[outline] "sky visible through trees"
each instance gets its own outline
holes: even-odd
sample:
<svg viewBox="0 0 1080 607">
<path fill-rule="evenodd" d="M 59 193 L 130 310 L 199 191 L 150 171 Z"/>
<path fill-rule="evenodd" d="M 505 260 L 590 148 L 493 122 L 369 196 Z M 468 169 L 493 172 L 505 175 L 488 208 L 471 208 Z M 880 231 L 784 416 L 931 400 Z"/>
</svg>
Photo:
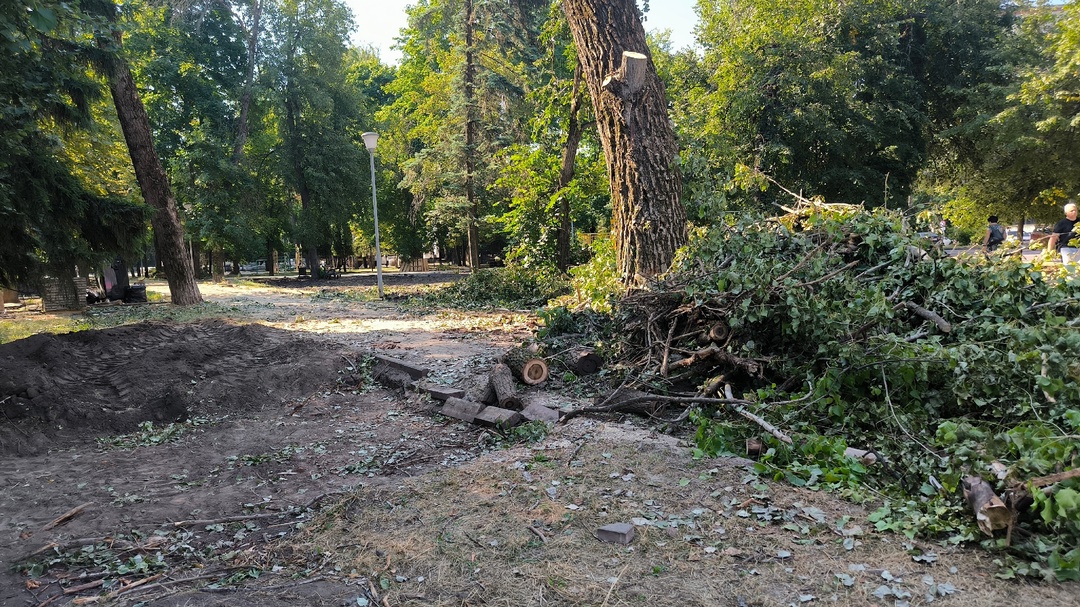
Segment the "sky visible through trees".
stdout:
<svg viewBox="0 0 1080 607">
<path fill-rule="evenodd" d="M 401 51 L 393 48 L 400 29 L 407 25 L 406 7 L 416 0 L 345 0 L 346 5 L 352 9 L 357 27 L 352 36 L 353 43 L 357 45 L 371 45 L 378 49 L 381 60 L 395 65 L 401 58 Z M 644 24 L 646 31 L 661 30 L 670 30 L 673 48 L 680 49 L 694 45 L 693 30 L 697 22 L 694 10 L 695 0 L 664 0 L 660 2 L 654 2 Z"/>
</svg>

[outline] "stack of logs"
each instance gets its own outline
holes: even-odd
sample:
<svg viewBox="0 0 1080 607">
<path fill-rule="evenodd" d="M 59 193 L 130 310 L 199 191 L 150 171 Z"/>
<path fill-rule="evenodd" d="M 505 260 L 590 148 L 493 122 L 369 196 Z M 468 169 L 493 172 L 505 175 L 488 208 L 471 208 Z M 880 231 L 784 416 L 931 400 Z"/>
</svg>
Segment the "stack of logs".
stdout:
<svg viewBox="0 0 1080 607">
<path fill-rule="evenodd" d="M 559 420 L 559 412 L 536 403 L 525 405 L 516 390 L 515 379 L 527 386 L 541 385 L 549 376 L 548 364 L 537 350 L 522 347 L 511 349 L 494 365 L 487 378 L 484 390 L 476 400 L 468 399 L 464 390 L 425 384 L 420 381 L 427 376 L 428 371 L 401 360 L 376 354 L 377 363 L 373 372 L 374 378 L 388 387 L 408 389 L 427 394 L 443 403 L 439 412 L 445 416 L 504 431 L 527 421 L 555 422 Z M 559 360 L 576 373 L 595 373 L 604 362 L 591 351 L 583 350 L 569 353 Z"/>
</svg>

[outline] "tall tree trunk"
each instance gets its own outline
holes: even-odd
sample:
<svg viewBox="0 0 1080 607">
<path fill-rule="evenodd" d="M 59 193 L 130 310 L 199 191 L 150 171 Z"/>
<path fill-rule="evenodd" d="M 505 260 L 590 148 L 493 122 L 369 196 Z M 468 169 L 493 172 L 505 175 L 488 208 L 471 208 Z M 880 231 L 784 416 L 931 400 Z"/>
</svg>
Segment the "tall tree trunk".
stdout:
<svg viewBox="0 0 1080 607">
<path fill-rule="evenodd" d="M 195 274 L 197 278 L 205 278 L 202 261 L 203 255 L 203 249 L 201 241 L 190 241 L 190 252 L 189 259 L 194 269 Z"/>
<path fill-rule="evenodd" d="M 465 128 L 465 188 L 466 198 L 469 204 L 468 233 L 468 254 L 470 267 L 475 271 L 479 266 L 479 202 L 476 195 L 474 180 L 478 120 L 476 115 L 475 94 L 475 76 L 476 68 L 473 0 L 465 0 L 464 13 L 465 51 L 464 82 Z"/>
<path fill-rule="evenodd" d="M 135 173 L 146 203 L 155 209 L 151 217 L 151 224 L 154 231 L 158 258 L 164 265 L 173 304 L 190 305 L 203 302 L 194 277 L 194 269 L 186 253 L 183 228 L 167 176 L 154 147 L 148 116 L 139 96 L 128 65 L 121 56 L 113 56 L 108 77 L 110 89 Z M 116 50 L 122 46 L 122 35 L 118 30 L 112 33 Z"/>
<path fill-rule="evenodd" d="M 667 114 L 664 89 L 652 63 L 634 0 L 564 0 L 563 5 L 589 89 L 604 151 L 612 195 L 613 225 L 620 273 L 623 283 L 632 286 L 668 269 L 677 248 L 687 241 L 686 212 L 680 203 L 681 183 L 677 165 L 678 148 Z"/>
<path fill-rule="evenodd" d="M 210 253 L 210 259 L 211 273 L 213 278 L 213 282 L 218 283 L 224 282 L 225 266 L 225 257 L 223 249 L 219 246 L 212 249 Z"/>
<path fill-rule="evenodd" d="M 237 135 L 234 142 L 233 159 L 237 165 L 242 159 L 244 147 L 249 134 L 249 115 L 254 86 L 256 62 L 258 58 L 258 47 L 262 6 L 263 0 L 251 0 L 250 22 L 246 23 L 237 17 L 236 21 L 240 24 L 245 34 L 247 50 L 247 63 L 242 96 L 240 102 L 240 109 L 237 124 Z"/>
<path fill-rule="evenodd" d="M 581 103 L 581 91 L 582 67 L 579 60 L 575 67 L 569 113 L 566 142 L 563 151 L 558 182 L 560 223 L 557 234 L 556 263 L 559 270 L 565 272 L 570 266 L 572 227 L 570 201 L 563 189 L 568 187 L 574 176 L 577 151 L 583 134 L 583 128 L 579 118 Z"/>
</svg>

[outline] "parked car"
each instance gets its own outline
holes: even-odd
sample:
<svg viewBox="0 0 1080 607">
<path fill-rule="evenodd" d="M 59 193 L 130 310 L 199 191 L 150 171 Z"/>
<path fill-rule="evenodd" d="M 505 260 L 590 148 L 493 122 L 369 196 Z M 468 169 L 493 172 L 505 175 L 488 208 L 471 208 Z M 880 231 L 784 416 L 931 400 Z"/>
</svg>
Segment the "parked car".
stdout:
<svg viewBox="0 0 1080 607">
<path fill-rule="evenodd" d="M 1052 233 L 1052 226 L 1036 226 L 1029 234 L 1025 234 L 1024 239 L 1029 249 L 1040 249 L 1045 248 L 1045 244 L 1043 241 L 1047 240 Z"/>
</svg>

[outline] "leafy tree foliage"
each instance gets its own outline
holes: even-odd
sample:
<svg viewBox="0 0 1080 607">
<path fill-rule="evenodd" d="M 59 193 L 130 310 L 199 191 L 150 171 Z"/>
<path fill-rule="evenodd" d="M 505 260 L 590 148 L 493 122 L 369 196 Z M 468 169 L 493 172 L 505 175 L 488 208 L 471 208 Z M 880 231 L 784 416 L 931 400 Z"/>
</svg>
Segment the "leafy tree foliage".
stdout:
<svg viewBox="0 0 1080 607">
<path fill-rule="evenodd" d="M 215 275 L 222 271 L 225 254 L 234 259 L 258 254 L 257 213 L 266 209 L 253 200 L 252 178 L 232 154 L 237 135 L 237 102 L 242 95 L 248 55 L 243 34 L 228 5 L 220 2 L 190 2 L 181 10 L 150 6 L 133 15 L 137 32 L 128 48 L 139 59 L 138 76 L 153 85 L 144 98 L 155 124 L 156 146 L 169 169 L 170 177 L 188 220 L 188 234 L 214 252 Z"/>
<path fill-rule="evenodd" d="M 564 13 L 554 6 L 541 33 L 541 46 L 549 50 L 533 63 L 524 107 L 529 116 L 529 137 L 502 150 L 497 157 L 499 172 L 494 191 L 500 196 L 494 210 L 508 239 L 507 259 L 509 263 L 534 266 L 554 265 L 564 270 L 574 261 L 580 261 L 583 250 L 571 243 L 575 233 L 595 233 L 606 229 L 611 211 L 601 144 L 592 125 L 594 120 Z"/>
<path fill-rule="evenodd" d="M 951 126 L 956 111 L 976 83 L 984 82 L 994 66 L 994 43 L 1008 25 L 1007 15 L 994 0 L 958 3 L 941 0 L 899 0 L 855 2 L 828 0 L 737 0 L 733 2 L 701 1 L 699 39 L 705 48 L 705 67 L 712 89 L 705 99 L 705 135 L 710 138 L 709 163 L 721 172 L 733 175 L 736 164 L 748 165 L 770 175 L 790 189 L 834 201 L 894 204 L 906 199 L 930 153 L 934 136 Z"/>
<path fill-rule="evenodd" d="M 770 438 L 757 471 L 802 486 L 833 488 L 861 497 L 869 486 L 889 501 L 870 519 L 881 529 L 971 543 L 982 538 L 959 488 L 963 476 L 984 475 L 991 461 L 1006 465 L 1010 473 L 999 489 L 1079 465 L 1080 367 L 1073 353 L 1079 347 L 1080 279 L 1057 268 L 1011 260 L 911 256 L 914 237 L 903 228 L 906 219 L 892 211 L 845 207 L 808 210 L 780 218 L 749 217 L 722 221 L 696 232 L 662 284 L 618 301 L 611 324 L 597 323 L 589 313 L 574 322 L 564 313 L 548 313 L 567 334 L 592 326 L 600 349 L 630 368 L 628 382 L 679 395 L 699 394 L 716 381 L 731 385 L 734 397 L 750 401 L 746 408 L 792 435 L 794 446 Z M 986 546 L 1012 559 L 1003 571 L 1069 579 L 1080 578 L 1080 513 L 1074 500 L 1080 479 L 1054 486 L 1044 503 L 1023 511 L 1017 524 L 1036 535 L 1013 531 L 1013 546 L 987 539 Z M 713 403 L 697 415 L 699 449 L 707 453 L 742 452 L 745 439 L 763 434 L 760 426 L 733 421 L 729 408 Z M 871 469 L 842 455 L 847 445 L 872 449 L 888 461 Z M 683 366 L 660 355 L 677 352 Z"/>
<path fill-rule="evenodd" d="M 95 147 L 94 109 L 102 94 L 101 83 L 88 75 L 86 55 L 78 52 L 69 34 L 79 30 L 84 17 L 73 5 L 43 0 L 29 0 L 0 6 L 0 78 L 0 168 L 0 283 L 10 285 L 35 279 L 45 272 L 69 277 L 77 264 L 89 267 L 120 254 L 131 254 L 140 241 L 147 216 L 145 207 L 124 192 L 127 183 L 92 178 L 88 165 L 75 166 L 62 148 L 65 138 L 91 152 Z"/>
<path fill-rule="evenodd" d="M 1078 83 L 1075 67 L 1080 47 L 1080 9 L 1074 1 L 1053 10 L 1042 9 L 1025 11 L 1008 39 L 998 48 L 1001 58 L 997 63 L 1007 68 L 1000 76 L 977 84 L 968 104 L 960 112 L 964 119 L 943 137 L 942 155 L 927 170 L 927 180 L 937 187 L 955 194 L 946 212 L 959 225 L 981 226 L 988 214 L 997 214 L 1007 221 L 1035 220 L 1046 223 L 1058 219 L 1063 200 L 1080 189 L 1075 155 L 1079 149 L 1075 123 Z"/>
<path fill-rule="evenodd" d="M 527 127 L 522 102 L 529 81 L 527 69 L 539 53 L 536 40 L 545 14 L 543 2 L 520 0 L 475 3 L 458 0 L 434 0 L 417 3 L 409 8 L 409 27 L 403 31 L 403 61 L 389 90 L 395 100 L 381 111 L 379 121 L 388 126 L 395 156 L 400 159 L 404 174 L 401 184 L 412 194 L 414 209 L 426 217 L 434 238 L 446 250 L 482 239 L 478 224 L 491 208 L 493 196 L 489 189 L 498 176 L 490 160 L 507 145 L 522 140 Z"/>
<path fill-rule="evenodd" d="M 280 128 L 283 147 L 282 170 L 286 183 L 296 192 L 300 205 L 296 236 L 303 245 L 308 266 L 314 271 L 319 267 L 319 255 L 329 255 L 337 234 L 337 244 L 346 243 L 347 223 L 364 193 L 365 172 L 357 169 L 367 164 L 359 136 L 363 129 L 356 92 L 345 85 L 346 42 L 351 25 L 350 11 L 336 0 L 285 0 L 277 27 L 280 34 L 274 77 L 278 90 L 282 90 Z"/>
</svg>

